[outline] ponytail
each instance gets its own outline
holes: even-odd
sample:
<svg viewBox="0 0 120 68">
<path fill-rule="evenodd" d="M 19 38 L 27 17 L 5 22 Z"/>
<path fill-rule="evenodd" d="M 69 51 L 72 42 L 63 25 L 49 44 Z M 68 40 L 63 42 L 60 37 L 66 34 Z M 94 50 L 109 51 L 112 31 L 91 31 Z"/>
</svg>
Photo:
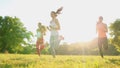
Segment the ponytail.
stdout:
<svg viewBox="0 0 120 68">
<path fill-rule="evenodd" d="M 54 13 L 57 18 L 58 13 L 59 14 L 61 14 L 61 12 L 63 8 L 64 7 L 59 7 L 61 8 L 57 9 L 56 13 L 55 11 L 50 12 L 53 13 Z"/>
<path fill-rule="evenodd" d="M 64 7 L 60 7 L 55 13 L 57 14 L 61 14 L 61 12 L 63 8 Z"/>
</svg>

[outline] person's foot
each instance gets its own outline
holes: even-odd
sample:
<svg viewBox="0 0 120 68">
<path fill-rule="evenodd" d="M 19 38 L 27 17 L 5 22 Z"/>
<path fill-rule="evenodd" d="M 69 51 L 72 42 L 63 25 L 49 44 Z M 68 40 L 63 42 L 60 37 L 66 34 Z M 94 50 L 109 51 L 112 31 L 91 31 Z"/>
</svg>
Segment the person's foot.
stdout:
<svg viewBox="0 0 120 68">
<path fill-rule="evenodd" d="M 40 54 L 37 55 L 40 57 Z"/>
<path fill-rule="evenodd" d="M 103 54 L 104 53 L 100 52 L 101 57 L 104 58 Z"/>
<path fill-rule="evenodd" d="M 103 57 L 105 56 L 101 55 L 102 58 L 105 58 Z"/>
<path fill-rule="evenodd" d="M 53 56 L 53 58 L 56 58 L 56 56 Z"/>
<path fill-rule="evenodd" d="M 39 57 L 41 54 L 41 52 L 39 48 Z"/>
</svg>

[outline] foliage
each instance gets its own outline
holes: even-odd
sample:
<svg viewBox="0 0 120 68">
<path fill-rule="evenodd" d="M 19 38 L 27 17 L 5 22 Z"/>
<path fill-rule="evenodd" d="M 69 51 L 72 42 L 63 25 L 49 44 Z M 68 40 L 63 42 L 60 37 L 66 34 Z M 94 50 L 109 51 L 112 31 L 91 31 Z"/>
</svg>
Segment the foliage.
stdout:
<svg viewBox="0 0 120 68">
<path fill-rule="evenodd" d="M 18 53 L 25 54 L 35 54 L 36 50 L 35 46 L 34 48 L 35 45 L 34 44 L 30 44 L 22 47 L 24 49 L 20 52 Z"/>
<path fill-rule="evenodd" d="M 28 43 L 24 40 L 27 39 L 25 40 L 30 41 L 32 34 L 32 32 L 26 30 L 26 28 L 25 28 L 23 23 L 21 22 L 19 18 L 15 17 L 6 16 L 4 17 L 0 16 L 0 52 L 5 52 L 6 50 L 10 52 L 10 53 L 22 51 L 23 50 L 22 45 L 27 45 Z"/>
<path fill-rule="evenodd" d="M 119 50 L 120 52 L 120 19 L 117 19 L 115 22 L 111 23 L 109 28 L 110 28 L 111 41 L 111 43 L 115 45 Z"/>
<path fill-rule="evenodd" d="M 97 43 L 97 39 L 95 39 L 89 42 L 81 42 L 69 44 L 65 43 L 61 44 L 60 46 L 56 51 L 58 55 L 99 55 L 99 52 Z M 120 55 L 120 52 L 117 51 L 115 47 L 116 46 L 114 46 L 111 44 L 108 45 L 108 50 L 104 51 L 104 55 Z"/>
</svg>

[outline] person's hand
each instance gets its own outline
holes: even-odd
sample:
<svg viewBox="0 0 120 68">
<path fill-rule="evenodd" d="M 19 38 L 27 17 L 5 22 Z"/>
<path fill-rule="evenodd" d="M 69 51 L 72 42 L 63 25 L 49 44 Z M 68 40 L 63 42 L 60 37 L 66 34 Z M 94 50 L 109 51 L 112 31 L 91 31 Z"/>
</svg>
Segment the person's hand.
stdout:
<svg viewBox="0 0 120 68">
<path fill-rule="evenodd" d="M 50 32 L 50 29 L 47 25 L 47 28 Z"/>
<path fill-rule="evenodd" d="M 48 29 L 49 29 L 48 25 L 47 28 Z"/>
</svg>

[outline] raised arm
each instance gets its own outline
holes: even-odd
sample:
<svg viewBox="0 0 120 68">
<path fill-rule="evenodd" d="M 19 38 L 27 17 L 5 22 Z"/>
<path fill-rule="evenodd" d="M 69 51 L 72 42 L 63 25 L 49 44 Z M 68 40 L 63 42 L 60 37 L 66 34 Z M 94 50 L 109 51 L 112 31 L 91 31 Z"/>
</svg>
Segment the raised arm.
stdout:
<svg viewBox="0 0 120 68">
<path fill-rule="evenodd" d="M 47 28 L 50 32 L 51 30 L 50 26 L 47 26 Z"/>
</svg>

